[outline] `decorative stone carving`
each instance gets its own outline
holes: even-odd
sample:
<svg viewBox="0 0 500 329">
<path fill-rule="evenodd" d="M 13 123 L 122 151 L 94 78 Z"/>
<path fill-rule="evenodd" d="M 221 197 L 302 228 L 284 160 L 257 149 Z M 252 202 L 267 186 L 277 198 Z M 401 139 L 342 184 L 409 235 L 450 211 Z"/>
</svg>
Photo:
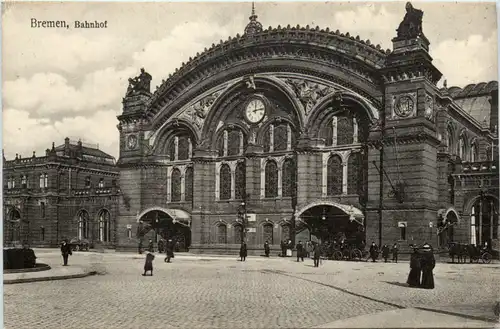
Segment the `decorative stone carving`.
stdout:
<svg viewBox="0 0 500 329">
<path fill-rule="evenodd" d="M 415 116 L 416 111 L 417 103 L 416 101 L 417 97 L 416 93 L 406 93 L 404 94 L 398 95 L 393 98 L 393 118 L 405 118 Z"/>
<path fill-rule="evenodd" d="M 397 30 L 397 38 L 402 39 L 413 39 L 423 34 L 422 29 L 422 25 L 423 11 L 418 9 L 414 8 L 409 1 L 406 5 L 406 13 L 404 17 Z"/>
<path fill-rule="evenodd" d="M 126 96 L 131 96 L 135 93 L 142 91 L 144 91 L 148 93 L 150 93 L 150 85 L 152 78 L 152 76 L 143 69 L 145 68 L 141 68 L 141 74 L 133 79 L 131 78 L 128 79 L 129 83 L 129 85 L 127 89 Z"/>
<path fill-rule="evenodd" d="M 195 103 L 186 110 L 180 117 L 188 120 L 194 124 L 198 130 L 202 128 L 207 115 L 220 93 L 217 92 L 204 98 Z"/>
<path fill-rule="evenodd" d="M 254 77 L 255 76 L 251 75 L 246 77 L 242 80 L 246 83 L 247 88 L 256 90 L 255 80 L 254 82 Z"/>
<path fill-rule="evenodd" d="M 432 96 L 428 94 L 426 94 L 425 99 L 425 117 L 430 120 L 433 121 L 434 121 L 434 101 Z"/>
<path fill-rule="evenodd" d="M 287 84 L 291 85 L 296 94 L 296 95 L 303 105 L 304 107 L 305 113 L 307 116 L 310 111 L 317 103 L 320 99 L 331 93 L 335 91 L 334 88 L 316 83 L 301 79 L 295 79 L 289 78 L 285 80 Z"/>
</svg>

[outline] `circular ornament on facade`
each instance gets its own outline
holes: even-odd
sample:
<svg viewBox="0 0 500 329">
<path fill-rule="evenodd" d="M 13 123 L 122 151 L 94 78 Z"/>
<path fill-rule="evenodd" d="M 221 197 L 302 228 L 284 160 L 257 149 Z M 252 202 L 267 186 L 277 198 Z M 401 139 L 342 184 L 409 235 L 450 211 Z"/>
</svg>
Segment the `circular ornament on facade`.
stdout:
<svg viewBox="0 0 500 329">
<path fill-rule="evenodd" d="M 136 148 L 137 144 L 137 136 L 135 135 L 129 135 L 127 139 L 127 146 L 129 150 L 134 150 Z"/>
<path fill-rule="evenodd" d="M 403 117 L 407 117 L 411 115 L 414 111 L 415 104 L 414 103 L 413 99 L 409 96 L 403 96 L 398 99 L 395 109 L 395 112 L 398 116 Z"/>
<path fill-rule="evenodd" d="M 260 122 L 264 117 L 266 113 L 266 106 L 265 102 L 262 98 L 258 97 L 252 97 L 246 104 L 245 108 L 244 109 L 244 114 L 245 118 L 248 122 L 252 124 L 256 124 Z"/>
</svg>

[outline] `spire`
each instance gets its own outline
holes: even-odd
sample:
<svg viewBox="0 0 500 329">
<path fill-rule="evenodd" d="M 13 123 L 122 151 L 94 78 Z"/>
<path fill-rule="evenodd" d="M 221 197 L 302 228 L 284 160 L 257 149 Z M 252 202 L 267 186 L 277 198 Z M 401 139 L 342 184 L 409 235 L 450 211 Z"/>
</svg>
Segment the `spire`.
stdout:
<svg viewBox="0 0 500 329">
<path fill-rule="evenodd" d="M 257 21 L 258 16 L 255 13 L 255 4 L 256 3 L 252 2 L 252 10 L 251 15 L 249 18 L 250 21 L 245 28 L 245 35 L 252 35 L 257 33 L 262 32 L 263 28 L 261 23 Z"/>
</svg>

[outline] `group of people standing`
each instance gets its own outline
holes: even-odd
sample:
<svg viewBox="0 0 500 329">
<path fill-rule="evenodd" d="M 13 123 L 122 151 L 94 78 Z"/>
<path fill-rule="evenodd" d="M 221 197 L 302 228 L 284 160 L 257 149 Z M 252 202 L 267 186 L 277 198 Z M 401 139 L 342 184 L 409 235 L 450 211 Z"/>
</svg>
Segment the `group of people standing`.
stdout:
<svg viewBox="0 0 500 329">
<path fill-rule="evenodd" d="M 435 259 L 432 247 L 428 243 L 424 243 L 424 245 L 420 248 L 414 247 L 410 259 L 410 271 L 408 276 L 407 283 L 410 287 L 418 287 L 426 289 L 434 289 L 434 283 L 433 270 L 435 267 Z"/>
<path fill-rule="evenodd" d="M 389 258 L 390 253 L 392 253 L 392 262 L 398 263 L 398 257 L 399 249 L 397 243 L 393 243 L 395 244 L 391 248 L 386 244 L 385 243 L 381 249 L 382 257 L 383 258 L 385 263 L 387 263 Z M 370 247 L 369 253 L 370 257 L 372 260 L 372 262 L 375 262 L 378 257 L 379 253 L 379 248 L 373 241 Z"/>
</svg>

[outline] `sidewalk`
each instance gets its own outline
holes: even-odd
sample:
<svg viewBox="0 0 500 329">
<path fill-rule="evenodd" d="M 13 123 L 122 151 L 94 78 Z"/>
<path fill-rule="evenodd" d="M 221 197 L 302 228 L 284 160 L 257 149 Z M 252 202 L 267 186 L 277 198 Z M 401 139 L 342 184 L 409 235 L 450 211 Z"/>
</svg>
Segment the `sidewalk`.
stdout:
<svg viewBox="0 0 500 329">
<path fill-rule="evenodd" d="M 80 278 L 95 274 L 91 271 L 82 267 L 74 266 L 69 266 L 65 267 L 61 266 L 53 266 L 50 270 L 34 272 L 13 273 L 5 274 L 3 276 L 3 283 L 5 284 L 26 283 L 30 282 L 47 281 Z"/>
<path fill-rule="evenodd" d="M 490 328 L 495 327 L 495 323 L 477 320 L 473 320 L 462 317 L 421 310 L 413 308 L 394 310 L 372 314 L 368 314 L 361 316 L 336 321 L 313 328 Z"/>
</svg>

